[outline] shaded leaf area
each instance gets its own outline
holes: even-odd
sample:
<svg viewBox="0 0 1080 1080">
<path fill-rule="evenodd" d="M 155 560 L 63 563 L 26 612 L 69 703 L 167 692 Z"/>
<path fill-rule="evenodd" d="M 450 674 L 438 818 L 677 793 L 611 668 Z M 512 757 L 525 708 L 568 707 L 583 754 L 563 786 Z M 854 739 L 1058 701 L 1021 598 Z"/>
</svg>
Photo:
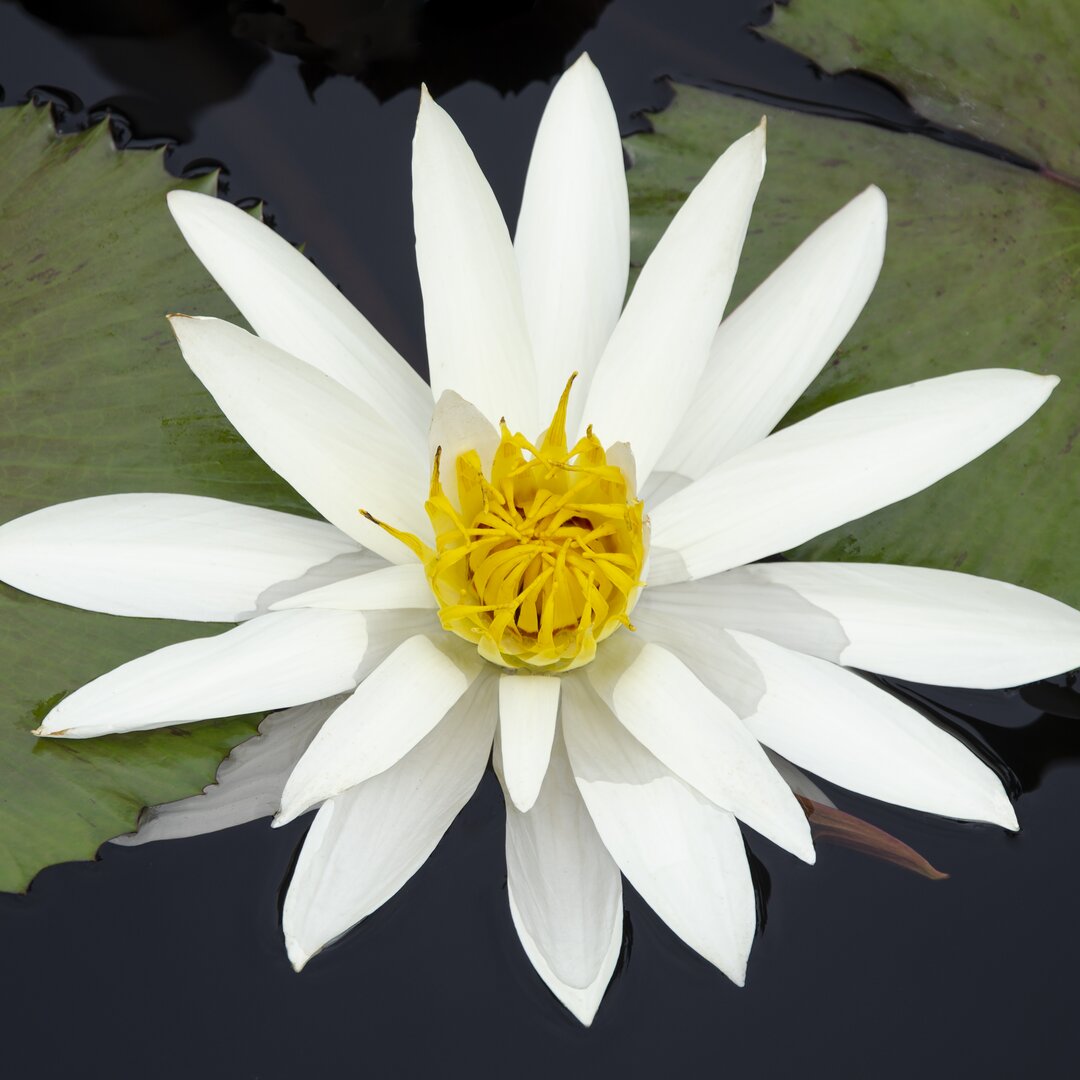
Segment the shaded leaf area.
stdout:
<svg viewBox="0 0 1080 1080">
<path fill-rule="evenodd" d="M 1080 195 L 1024 169 L 916 136 L 768 107 L 769 160 L 733 294 L 733 307 L 823 220 L 872 182 L 884 188 L 891 206 L 885 267 L 869 304 L 845 342 L 783 423 L 790 423 L 835 402 L 911 381 L 977 367 L 1011 367 L 1064 376 L 1062 384 L 1035 418 L 981 458 L 924 492 L 809 542 L 790 553 L 795 558 L 896 562 L 964 571 L 1011 581 L 1080 606 L 1080 499 L 1076 499 L 1080 453 Z M 721 151 L 760 120 L 762 105 L 680 86 L 672 107 L 653 118 L 656 132 L 629 138 L 634 263 L 640 265 L 681 202 Z"/>
<path fill-rule="evenodd" d="M 176 186 L 213 191 L 214 177 L 181 183 L 164 172 L 161 151 L 116 151 L 105 124 L 76 135 L 57 136 L 47 111 L 31 105 L 0 110 L 0 521 L 64 500 L 108 493 L 160 490 L 215 496 L 310 514 L 303 501 L 249 451 L 181 360 L 163 316 L 171 309 L 236 319 L 237 315 L 186 248 L 165 207 L 165 192 Z M 0 584 L 0 673 L 0 890 L 22 890 L 40 867 L 63 860 L 92 857 L 101 842 L 134 826 L 140 807 L 193 794 L 212 780 L 219 760 L 255 729 L 257 718 L 239 718 L 169 731 L 42 745 L 28 733 L 60 696 L 118 664 L 158 647 L 216 629 L 198 625 L 123 619 L 91 614 L 37 600 Z"/>
<path fill-rule="evenodd" d="M 1032 4 L 1011 0 L 955 0 L 914 6 L 907 0 L 792 0 L 789 6 L 776 5 L 772 23 L 760 32 L 806 55 L 830 74 L 853 68 L 880 75 L 901 89 L 918 112 L 937 123 L 970 133 L 1032 159 L 1047 168 L 1080 181 L 1080 141 L 1076 136 L 1076 118 L 1080 110 L 1080 82 L 1076 77 L 1076 44 L 1080 37 L 1080 2 L 1076 0 Z"/>
</svg>

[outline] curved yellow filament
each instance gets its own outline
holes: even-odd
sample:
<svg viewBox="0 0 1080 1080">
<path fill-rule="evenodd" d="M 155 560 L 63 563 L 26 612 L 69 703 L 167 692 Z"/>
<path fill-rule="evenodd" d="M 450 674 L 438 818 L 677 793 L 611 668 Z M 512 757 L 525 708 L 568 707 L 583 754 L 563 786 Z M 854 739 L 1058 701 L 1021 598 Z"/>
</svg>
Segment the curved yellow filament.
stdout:
<svg viewBox="0 0 1080 1080">
<path fill-rule="evenodd" d="M 625 624 L 641 586 L 647 543 L 642 502 L 634 497 L 621 468 L 608 463 L 605 450 L 591 430 L 568 449 L 565 424 L 571 377 L 549 427 L 537 446 L 502 423 L 501 439 L 487 477 L 475 449 L 459 455 L 455 463 L 457 501 L 450 500 L 440 481 L 441 450 L 436 452 L 429 497 L 425 505 L 435 535 L 435 547 L 371 518 L 410 548 L 424 564 L 429 583 L 439 603 L 439 617 L 444 628 L 475 644 L 483 657 L 501 666 L 557 672 L 580 666 L 594 658 L 597 643 Z"/>
</svg>

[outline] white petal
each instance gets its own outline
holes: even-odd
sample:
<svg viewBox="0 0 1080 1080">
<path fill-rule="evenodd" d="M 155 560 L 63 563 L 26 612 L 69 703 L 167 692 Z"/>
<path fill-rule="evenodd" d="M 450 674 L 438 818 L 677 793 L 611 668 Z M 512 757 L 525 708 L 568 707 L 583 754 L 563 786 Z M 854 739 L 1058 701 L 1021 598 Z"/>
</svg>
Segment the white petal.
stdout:
<svg viewBox="0 0 1080 1080">
<path fill-rule="evenodd" d="M 721 626 L 691 618 L 677 617 L 658 607 L 652 594 L 665 591 L 645 589 L 642 601 L 635 610 L 634 622 L 639 640 L 654 642 L 679 658 L 710 691 L 741 718 L 754 710 L 765 692 L 765 682 L 758 667 Z"/>
<path fill-rule="evenodd" d="M 490 421 L 471 403 L 452 390 L 442 392 L 435 407 L 428 436 L 430 461 L 434 461 L 436 452 L 440 452 L 440 482 L 454 506 L 459 508 L 456 462 L 460 455 L 472 450 L 477 452 L 485 475 L 490 476 L 492 464 L 500 439 L 499 433 Z"/>
<path fill-rule="evenodd" d="M 1036 681 L 1080 666 L 1080 612 L 1045 595 L 1004 582 L 943 570 L 884 564 L 792 563 L 763 564 L 740 568 L 717 579 L 719 587 L 707 590 L 723 623 L 846 665 L 924 683 L 975 688 L 1001 688 Z M 820 638 L 818 631 L 831 618 L 843 635 Z M 736 591 L 741 597 L 739 605 L 728 605 L 727 598 Z"/>
<path fill-rule="evenodd" d="M 654 469 L 640 495 L 647 507 L 654 508 L 690 484 L 691 478 L 675 473 Z"/>
<path fill-rule="evenodd" d="M 513 249 L 500 208 L 469 147 L 453 121 L 423 89 L 413 146 L 413 199 L 418 269 L 422 289 L 431 386 L 437 400 L 445 390 L 454 390 L 476 406 L 493 424 L 506 417 L 511 426 L 531 434 L 537 430 L 536 382 Z"/>
<path fill-rule="evenodd" d="M 598 364 L 582 417 L 604 441 L 627 440 L 634 449 L 641 484 L 647 479 L 690 404 L 708 359 L 711 342 L 730 294 L 751 211 L 765 165 L 765 133 L 763 125 L 731 146 L 691 193 L 646 261 L 622 316 Z"/>
<path fill-rule="evenodd" d="M 321 726 L 343 699 L 339 696 L 273 713 L 260 723 L 258 735 L 238 745 L 221 764 L 214 782 L 200 794 L 182 800 L 147 808 L 140 817 L 137 831 L 114 838 L 112 842 L 124 846 L 132 846 L 160 840 L 178 839 L 215 832 L 274 814 L 280 807 L 281 794 L 287 777 Z"/>
<path fill-rule="evenodd" d="M 679 780 L 622 727 L 579 678 L 567 679 L 563 694 L 564 731 L 573 771 L 579 788 L 603 842 L 629 881 L 666 924 L 684 941 L 741 986 L 756 927 L 756 910 L 754 892 L 741 834 L 734 817 Z"/>
<path fill-rule="evenodd" d="M 807 862 L 814 862 L 814 850 L 805 814 L 758 744 L 731 709 L 710 692 L 683 662 L 661 646 L 632 639 L 630 635 L 622 632 L 607 641 L 594 662 L 584 669 L 589 681 L 618 718 L 641 743 L 680 778 L 780 846 Z"/>
<path fill-rule="evenodd" d="M 929 740 L 918 752 L 932 755 L 939 746 L 945 747 L 937 767 L 945 769 L 956 763 L 972 777 L 969 786 L 978 789 L 974 801 L 958 787 L 954 807 L 973 806 L 975 813 L 952 815 L 981 818 L 989 811 L 1000 815 L 992 819 L 1015 828 L 1015 819 L 998 779 L 956 740 L 901 703 L 864 680 L 824 661 L 813 660 L 751 635 L 720 628 L 727 614 L 722 607 L 711 623 L 685 617 L 680 619 L 657 607 L 654 597 L 668 589 L 650 590 L 635 614 L 635 624 L 642 639 L 659 642 L 682 660 L 708 688 L 724 702 L 763 743 L 826 778 L 856 790 L 907 805 L 914 805 L 909 799 L 894 799 L 849 781 L 818 765 L 833 754 L 830 737 L 835 725 L 851 724 L 862 737 L 860 753 L 870 756 L 875 749 L 872 709 L 884 710 L 885 723 L 894 729 L 899 723 L 904 738 Z M 894 758 L 889 756 L 894 743 L 901 742 L 887 729 L 880 736 L 880 760 L 871 759 L 866 775 L 872 780 L 876 771 L 888 770 L 917 751 L 899 744 Z M 832 806 L 831 802 L 793 767 L 770 753 L 770 761 L 795 793 Z M 807 760 L 797 755 L 804 743 L 790 741 L 796 733 L 811 743 L 815 756 Z M 770 742 L 768 724 L 778 724 L 782 735 Z M 803 659 L 815 666 L 800 667 Z M 813 724 L 820 713 L 820 727 Z"/>
<path fill-rule="evenodd" d="M 732 631 L 732 636 L 756 663 L 764 676 L 767 689 L 755 712 L 743 720 L 758 739 L 799 766 L 851 790 L 898 805 L 949 817 L 992 822 L 1009 829 L 1017 829 L 1015 814 L 999 778 L 962 743 L 905 704 L 859 676 L 820 659 L 799 654 L 749 634 Z"/>
<path fill-rule="evenodd" d="M 404 545 L 360 515 L 361 508 L 397 527 L 426 537 L 431 532 L 423 507 L 430 480 L 425 450 L 388 425 L 372 409 L 323 374 L 238 327 L 216 319 L 173 316 L 170 321 L 186 360 L 233 424 L 264 461 L 295 488 L 332 524 L 393 563 L 410 562 L 415 558 Z"/>
<path fill-rule="evenodd" d="M 774 767 L 795 794 L 801 797 L 835 809 L 835 805 L 829 797 L 803 772 L 786 759 L 774 751 L 766 749 L 767 756 Z"/>
<path fill-rule="evenodd" d="M 532 675 L 501 675 L 499 683 L 500 740 L 505 781 L 510 799 L 521 812 L 529 811 L 538 796 L 548 765 L 558 712 L 560 678 Z"/>
<path fill-rule="evenodd" d="M 223 200 L 189 191 L 173 191 L 168 194 L 168 205 L 188 244 L 259 336 L 331 377 L 373 407 L 393 427 L 404 427 L 418 443 L 422 441 L 433 405 L 430 389 L 390 345 L 304 255 L 249 214 Z"/>
<path fill-rule="evenodd" d="M 567 428 L 572 433 L 578 429 L 585 395 L 597 363 L 618 320 L 625 295 L 629 268 L 629 207 L 622 146 L 615 112 L 602 77 L 585 53 L 558 81 L 548 100 L 533 147 L 515 237 L 515 250 L 537 375 L 540 418 L 550 417 L 572 371 L 581 377 L 568 409 Z"/>
<path fill-rule="evenodd" d="M 365 615 L 358 613 L 331 611 L 291 611 L 263 615 L 217 636 L 178 643 L 140 657 L 89 683 L 62 700 L 47 716 L 37 734 L 75 738 L 87 738 L 116 732 L 142 730 L 297 705 L 325 698 L 354 687 L 369 641 Z"/>
<path fill-rule="evenodd" d="M 699 578 L 776 553 L 922 490 L 983 453 L 1032 416 L 1060 380 L 1007 368 L 961 372 L 871 394 L 832 406 L 777 433 L 729 459 L 654 509 L 652 513 L 652 547 L 678 552 L 683 577 Z M 672 579 L 673 564 L 655 560 L 649 584 L 662 584 Z"/>
<path fill-rule="evenodd" d="M 609 943 L 595 980 L 588 987 L 580 988 L 571 986 L 561 981 L 551 968 L 541 950 L 533 940 L 516 906 L 513 895 L 508 889 L 510 911 L 513 924 L 528 959 L 539 976 L 561 1003 L 586 1027 L 591 1026 L 607 988 L 621 952 L 623 936 L 622 917 L 613 923 Z"/>
<path fill-rule="evenodd" d="M 696 479 L 725 459 L 768 436 L 837 349 L 860 314 L 876 282 L 884 254 L 887 208 L 885 197 L 877 187 L 870 187 L 824 223 L 721 324 L 713 340 L 709 361 L 684 420 L 662 456 L 659 467 Z"/>
<path fill-rule="evenodd" d="M 325 586 L 289 597 L 272 605 L 274 610 L 309 607 L 360 611 L 410 608 L 435 609 L 437 604 L 426 577 L 423 566 L 416 562 L 381 568 Z"/>
<path fill-rule="evenodd" d="M 171 803 L 147 807 L 140 816 L 137 831 L 113 838 L 111 842 L 127 847 L 159 840 L 179 839 L 218 831 L 279 812 L 284 783 L 324 722 L 344 702 L 346 695 L 337 696 L 272 713 L 261 722 L 258 735 L 238 745 L 220 765 L 214 782 L 200 794 Z M 408 613 L 375 612 L 367 615 L 368 646 L 355 678 L 359 683 L 393 650 L 418 629 L 416 618 Z"/>
<path fill-rule="evenodd" d="M 284 825 L 311 807 L 390 768 L 437 725 L 468 688 L 481 669 L 474 650 L 449 648 L 455 643 L 417 635 L 403 642 L 359 687 L 355 693 L 331 716 L 290 776 L 283 793 L 281 811 L 273 824 Z"/>
<path fill-rule="evenodd" d="M 266 594 L 313 573 L 329 572 L 331 562 L 341 566 L 378 562 L 328 523 L 221 500 L 192 496 L 147 493 L 101 496 L 50 506 L 0 526 L 0 578 L 19 589 L 57 602 L 117 615 L 209 621 L 237 622 L 264 608 Z"/>
<path fill-rule="evenodd" d="M 645 588 L 634 614 L 635 623 L 649 638 L 665 642 L 676 638 L 681 656 L 689 648 L 706 653 L 727 628 L 742 630 L 767 638 L 786 647 L 839 662 L 850 641 L 837 617 L 788 586 L 771 583 L 758 573 L 767 567 L 789 565 L 782 563 L 763 563 L 733 569 L 710 577 Z M 695 662 L 683 655 L 691 667 L 697 670 Z"/>
<path fill-rule="evenodd" d="M 395 894 L 422 865 L 474 791 L 486 767 L 496 721 L 493 679 L 479 679 L 434 729 L 391 768 L 323 804 L 307 836 L 288 889 L 283 910 L 283 926 L 289 958 L 297 970 L 329 942 L 337 938 Z"/>
<path fill-rule="evenodd" d="M 617 442 L 608 447 L 605 453 L 608 464 L 618 467 L 626 480 L 628 498 L 633 499 L 638 497 L 637 473 L 636 462 L 630 445 L 625 442 Z"/>
<path fill-rule="evenodd" d="M 516 809 L 505 787 L 505 741 L 494 759 L 507 796 L 506 851 L 509 898 L 515 924 L 530 960 L 552 991 L 584 1024 L 590 1024 L 614 969 L 619 948 L 612 949 L 612 940 L 622 941 L 622 891 L 619 871 L 598 835 L 575 784 L 561 736 L 557 735 L 551 753 L 551 765 L 536 803 L 527 813 Z M 534 963 L 537 956 L 543 959 L 541 967 Z"/>
</svg>

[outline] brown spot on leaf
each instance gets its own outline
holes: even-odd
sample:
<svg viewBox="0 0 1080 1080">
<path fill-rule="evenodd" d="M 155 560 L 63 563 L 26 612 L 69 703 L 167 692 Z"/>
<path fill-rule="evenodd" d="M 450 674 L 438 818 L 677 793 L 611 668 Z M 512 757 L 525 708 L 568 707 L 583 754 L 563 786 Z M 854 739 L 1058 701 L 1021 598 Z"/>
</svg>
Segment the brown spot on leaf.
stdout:
<svg viewBox="0 0 1080 1080">
<path fill-rule="evenodd" d="M 1069 454 L 1073 447 L 1074 442 L 1080 433 L 1080 424 L 1071 429 L 1060 452 L 1062 456 Z"/>
</svg>

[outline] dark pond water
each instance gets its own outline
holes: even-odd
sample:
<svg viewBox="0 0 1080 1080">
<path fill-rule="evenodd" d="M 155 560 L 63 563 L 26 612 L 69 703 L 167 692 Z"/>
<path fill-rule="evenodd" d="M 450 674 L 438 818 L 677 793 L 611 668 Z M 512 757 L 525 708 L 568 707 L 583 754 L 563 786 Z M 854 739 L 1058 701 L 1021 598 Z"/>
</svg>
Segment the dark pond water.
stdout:
<svg viewBox="0 0 1080 1080">
<path fill-rule="evenodd" d="M 9 1076 L 207 1077 L 450 1076 L 1065 1077 L 1076 1076 L 1080 951 L 1080 865 L 1074 833 L 1080 809 L 1080 697 L 1063 681 L 1018 692 L 986 693 L 904 688 L 981 746 L 1019 794 L 1020 835 L 938 821 L 849 796 L 841 804 L 912 843 L 952 877 L 936 884 L 839 848 L 824 846 L 813 870 L 751 836 L 764 918 L 745 989 L 738 990 L 674 938 L 629 889 L 626 955 L 593 1028 L 585 1032 L 551 998 L 519 950 L 506 908 L 501 798 L 490 775 L 429 862 L 399 895 L 298 977 L 286 963 L 278 922 L 279 893 L 308 821 L 273 831 L 263 822 L 204 838 L 133 849 L 105 849 L 98 863 L 56 867 L 41 874 L 27 897 L 0 896 L 4 986 L 2 1066 Z M 586 47 L 605 74 L 625 131 L 644 125 L 639 113 L 666 103 L 665 75 L 917 131 L 926 127 L 889 88 L 855 75 L 831 80 L 745 29 L 767 13 L 753 0 L 574 0 L 489 4 L 402 0 L 398 3 L 289 2 L 287 16 L 268 3 L 128 3 L 0 3 L 0 83 L 10 104 L 37 86 L 66 106 L 63 122 L 76 127 L 108 105 L 124 115 L 134 140 L 177 139 L 170 166 L 179 171 L 224 162 L 232 198 L 265 197 L 283 233 L 308 242 L 307 250 L 408 357 L 422 358 L 421 308 L 413 261 L 408 170 L 416 85 L 427 78 L 469 137 L 510 217 L 516 213 L 532 135 L 550 85 L 567 57 Z"/>
</svg>

